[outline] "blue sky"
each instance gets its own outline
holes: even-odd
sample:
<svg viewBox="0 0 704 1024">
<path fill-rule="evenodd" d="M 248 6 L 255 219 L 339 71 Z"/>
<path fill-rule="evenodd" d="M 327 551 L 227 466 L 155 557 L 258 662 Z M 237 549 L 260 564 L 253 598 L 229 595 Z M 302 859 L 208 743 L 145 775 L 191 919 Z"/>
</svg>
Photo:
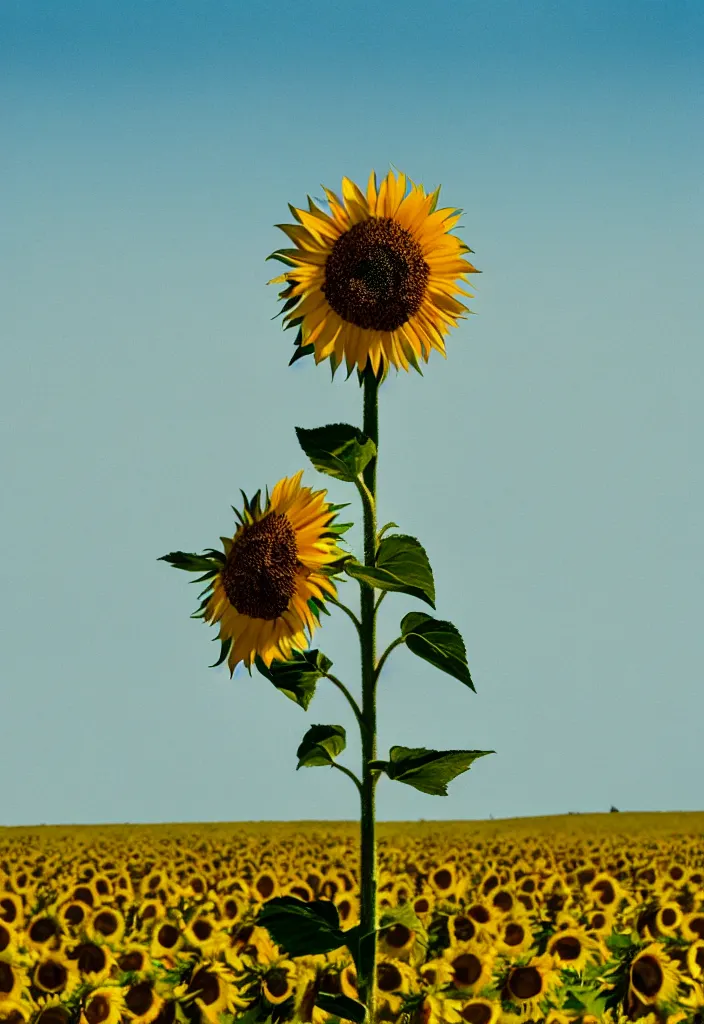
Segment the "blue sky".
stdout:
<svg viewBox="0 0 704 1024">
<path fill-rule="evenodd" d="M 704 707 L 702 401 L 702 123 L 704 10 L 698 0 L 403 4 L 307 2 L 303 5 L 176 0 L 68 3 L 57 0 L 5 0 L 0 9 L 2 360 L 0 383 L 3 565 L 0 607 L 4 793 L 0 824 L 358 819 L 357 792 L 341 772 L 295 769 L 297 745 L 311 723 L 340 722 L 349 734 L 342 763 L 357 771 L 360 747 L 343 697 L 324 681 L 306 714 L 256 674 L 207 668 L 219 654 L 215 628 L 189 618 L 201 587 L 157 558 L 171 550 L 201 551 L 232 531 L 238 498 L 305 468 L 304 480 L 361 520 L 355 489 L 315 473 L 298 446 L 293 427 L 361 421 L 360 387 L 307 360 L 288 368 L 294 332 L 281 331 L 271 251 L 287 242 L 275 225 L 346 175 L 361 184 L 394 165 L 465 213 L 456 232 L 475 252 L 474 312 L 447 337 L 447 361 L 434 352 L 423 376 L 391 372 L 380 393 L 379 517 L 420 538 L 435 570 L 438 616 L 454 622 L 464 636 L 477 694 L 399 648 L 390 658 L 379 685 L 379 757 L 392 745 L 493 749 L 439 799 L 382 778 L 376 791 L 379 820 L 476 819 L 609 810 L 701 810 L 701 724 Z M 336 611 L 314 640 L 358 693 L 358 654 L 348 619 Z M 391 594 L 380 611 L 380 647 L 396 637 L 400 618 L 421 603 Z M 359 528 L 346 535 L 359 554 Z"/>
</svg>

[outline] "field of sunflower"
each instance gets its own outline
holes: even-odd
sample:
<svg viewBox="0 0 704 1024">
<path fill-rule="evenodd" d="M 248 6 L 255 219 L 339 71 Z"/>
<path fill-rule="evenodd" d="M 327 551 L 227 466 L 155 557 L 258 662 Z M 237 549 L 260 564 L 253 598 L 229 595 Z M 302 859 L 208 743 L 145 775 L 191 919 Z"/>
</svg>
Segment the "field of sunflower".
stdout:
<svg viewBox="0 0 704 1024">
<path fill-rule="evenodd" d="M 704 1022 L 704 813 L 622 814 L 480 822 L 379 823 L 379 906 L 381 929 L 376 981 L 378 1019 L 405 1024 L 600 1021 Z M 335 1022 L 341 1019 L 313 1004 L 319 992 L 357 997 L 354 962 L 345 948 L 318 956 L 290 957 L 255 920 L 262 903 L 278 895 L 332 901 L 344 930 L 358 922 L 358 825 L 351 822 L 282 823 L 14 828 L 0 829 L 0 1019 L 17 1024 L 217 1024 L 294 1021 Z"/>
</svg>

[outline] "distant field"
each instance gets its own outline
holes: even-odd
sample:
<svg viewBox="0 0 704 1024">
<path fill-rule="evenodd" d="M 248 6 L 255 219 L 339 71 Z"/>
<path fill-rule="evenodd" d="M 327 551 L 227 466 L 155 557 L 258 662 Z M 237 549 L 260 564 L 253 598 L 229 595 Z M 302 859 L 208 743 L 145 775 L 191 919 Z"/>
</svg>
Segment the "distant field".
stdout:
<svg viewBox="0 0 704 1024">
<path fill-rule="evenodd" d="M 410 1024 L 530 1022 L 643 1020 L 646 1024 L 704 1021 L 704 812 L 654 813 L 622 812 L 484 821 L 379 822 L 379 911 L 382 916 L 377 977 L 379 1019 Z M 318 991 L 357 998 L 355 966 L 346 947 L 314 957 L 290 958 L 255 921 L 261 903 L 279 894 L 334 903 L 343 930 L 358 923 L 358 822 L 286 822 L 0 827 L 0 1019 L 17 1024 L 120 1024 L 131 1021 L 187 1024 L 303 1020 L 321 1024 L 341 1018 L 314 1005 Z"/>
</svg>

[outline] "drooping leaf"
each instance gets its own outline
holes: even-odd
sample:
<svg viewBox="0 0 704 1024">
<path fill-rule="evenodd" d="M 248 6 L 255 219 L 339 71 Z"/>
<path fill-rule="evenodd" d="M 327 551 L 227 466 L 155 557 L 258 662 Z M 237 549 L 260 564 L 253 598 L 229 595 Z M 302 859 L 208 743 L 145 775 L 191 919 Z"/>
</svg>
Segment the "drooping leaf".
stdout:
<svg viewBox="0 0 704 1024">
<path fill-rule="evenodd" d="M 339 917 L 336 905 L 326 900 L 304 901 L 288 895 L 270 899 L 262 905 L 255 923 L 266 928 L 276 943 L 289 955 L 295 957 L 325 953 L 335 950 L 345 945 L 345 937 L 339 926 Z"/>
<path fill-rule="evenodd" d="M 361 430 L 349 424 L 337 423 L 318 428 L 308 429 L 296 427 L 296 432 L 300 445 L 316 469 L 333 477 L 353 483 L 369 462 L 376 454 L 376 447 L 373 441 L 365 436 Z"/>
<path fill-rule="evenodd" d="M 410 785 L 422 792 L 434 795 L 447 795 L 447 783 L 468 769 L 475 760 L 496 751 L 458 750 L 439 751 L 425 748 L 409 748 L 397 745 L 391 748 L 388 762 L 384 765 L 384 771 L 390 779 Z"/>
<path fill-rule="evenodd" d="M 451 622 L 435 619 L 423 612 L 410 612 L 402 620 L 400 626 L 406 645 L 414 654 L 467 685 L 476 692 L 468 667 L 464 642 L 457 628 Z"/>
<path fill-rule="evenodd" d="M 397 534 L 382 539 L 378 547 L 375 566 L 366 566 L 354 559 L 347 559 L 344 567 L 347 574 L 380 590 L 401 592 L 419 598 L 435 609 L 435 595 L 433 574 L 425 551 L 416 538 L 407 535 Z"/>
<path fill-rule="evenodd" d="M 260 673 L 268 679 L 273 685 L 290 699 L 306 710 L 314 695 L 317 681 L 326 675 L 333 662 L 323 653 L 316 649 L 302 652 L 293 651 L 293 658 L 287 661 L 274 660 L 268 668 L 260 655 L 256 655 L 255 664 Z"/>
<path fill-rule="evenodd" d="M 297 750 L 299 761 L 296 771 L 303 766 L 320 766 L 331 765 L 335 759 L 346 747 L 346 732 L 343 726 L 336 725 L 311 725 Z"/>
<path fill-rule="evenodd" d="M 315 998 L 315 1004 L 325 1012 L 345 1020 L 350 1020 L 357 1024 L 363 1024 L 366 1017 L 367 1010 L 364 1004 L 343 994 L 335 994 L 319 991 Z"/>
</svg>

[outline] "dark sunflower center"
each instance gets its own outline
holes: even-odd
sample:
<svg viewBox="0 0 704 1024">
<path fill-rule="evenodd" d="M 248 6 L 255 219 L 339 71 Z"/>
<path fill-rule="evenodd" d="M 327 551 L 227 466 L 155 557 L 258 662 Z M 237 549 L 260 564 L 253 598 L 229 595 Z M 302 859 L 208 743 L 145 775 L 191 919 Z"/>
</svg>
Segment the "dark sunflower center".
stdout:
<svg viewBox="0 0 704 1024">
<path fill-rule="evenodd" d="M 253 618 L 272 620 L 283 614 L 296 590 L 297 547 L 294 529 L 285 514 L 270 513 L 264 518 L 248 526 L 231 550 L 221 576 L 222 584 L 231 605 L 240 613 Z"/>
<path fill-rule="evenodd" d="M 634 988 L 648 998 L 655 996 L 663 985 L 663 972 L 657 960 L 647 954 L 637 959 L 632 966 L 632 983 Z"/>
<path fill-rule="evenodd" d="M 510 991 L 520 1000 L 525 1000 L 532 999 L 540 993 L 542 988 L 542 979 L 540 973 L 536 968 L 528 966 L 529 967 L 516 968 L 512 971 L 508 983 Z"/>
<path fill-rule="evenodd" d="M 325 266 L 325 281 L 321 288 L 331 308 L 344 320 L 362 328 L 390 332 L 406 323 L 420 308 L 425 293 L 430 271 L 420 246 L 411 233 L 391 218 L 372 217 L 352 227 L 335 241 Z"/>
</svg>

